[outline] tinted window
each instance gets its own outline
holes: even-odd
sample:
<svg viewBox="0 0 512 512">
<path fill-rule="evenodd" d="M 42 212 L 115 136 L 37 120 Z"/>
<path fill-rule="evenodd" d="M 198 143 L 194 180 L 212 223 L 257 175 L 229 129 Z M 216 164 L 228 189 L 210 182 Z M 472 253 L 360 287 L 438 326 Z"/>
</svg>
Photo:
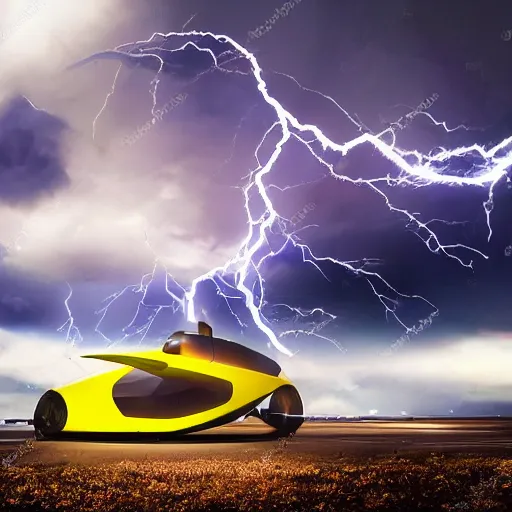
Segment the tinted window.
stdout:
<svg viewBox="0 0 512 512">
<path fill-rule="evenodd" d="M 218 338 L 214 338 L 214 360 L 216 362 L 255 371 L 273 376 L 277 376 L 281 373 L 281 368 L 275 361 L 260 353 L 239 344 Z"/>
<path fill-rule="evenodd" d="M 168 341 L 164 344 L 163 351 L 165 353 L 175 355 L 179 355 L 212 361 L 213 359 L 213 338 L 199 335 L 180 333 L 179 332 L 172 335 Z"/>
<path fill-rule="evenodd" d="M 179 355 L 212 361 L 233 366 L 263 373 L 274 376 L 278 376 L 281 372 L 281 368 L 275 361 L 260 353 L 237 343 L 218 338 L 180 332 L 175 332 L 164 345 L 163 352 L 174 355 Z"/>
<path fill-rule="evenodd" d="M 143 371 L 135 369 L 116 382 L 113 388 L 113 398 L 116 405 L 123 415 L 129 417 L 164 419 L 178 418 L 206 411 L 227 403 L 231 399 L 233 391 L 232 384 L 225 380 L 180 369 L 171 369 L 172 375 L 164 378 L 149 374 Z"/>
</svg>

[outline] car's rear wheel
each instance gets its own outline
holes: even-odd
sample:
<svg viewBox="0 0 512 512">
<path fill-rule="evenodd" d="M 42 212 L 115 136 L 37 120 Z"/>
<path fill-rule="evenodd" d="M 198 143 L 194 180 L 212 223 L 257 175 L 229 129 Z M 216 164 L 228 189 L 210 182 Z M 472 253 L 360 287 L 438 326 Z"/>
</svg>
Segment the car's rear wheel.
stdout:
<svg viewBox="0 0 512 512">
<path fill-rule="evenodd" d="M 279 434 L 285 436 L 296 432 L 300 427 L 304 421 L 304 410 L 301 398 L 296 388 L 290 385 L 286 385 L 277 389 L 272 395 L 270 400 L 269 409 L 261 409 L 261 417 L 263 421 L 277 430 Z"/>
</svg>

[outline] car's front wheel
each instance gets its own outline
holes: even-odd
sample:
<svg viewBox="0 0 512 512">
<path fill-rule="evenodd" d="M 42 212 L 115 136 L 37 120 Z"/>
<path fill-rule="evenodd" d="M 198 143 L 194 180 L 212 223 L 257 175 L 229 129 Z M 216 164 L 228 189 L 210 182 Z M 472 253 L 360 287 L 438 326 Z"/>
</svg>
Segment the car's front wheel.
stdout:
<svg viewBox="0 0 512 512">
<path fill-rule="evenodd" d="M 64 429 L 67 419 L 67 406 L 62 396 L 57 391 L 49 390 L 42 396 L 37 405 L 34 414 L 34 426 L 36 439 L 41 440 L 54 436 L 59 433 Z"/>
</svg>

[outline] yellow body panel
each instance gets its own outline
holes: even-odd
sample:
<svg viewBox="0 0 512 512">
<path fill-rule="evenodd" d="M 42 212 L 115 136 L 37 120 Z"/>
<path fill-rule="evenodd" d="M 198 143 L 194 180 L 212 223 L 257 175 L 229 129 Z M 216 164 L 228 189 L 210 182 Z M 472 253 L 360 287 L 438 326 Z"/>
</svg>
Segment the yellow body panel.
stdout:
<svg viewBox="0 0 512 512">
<path fill-rule="evenodd" d="M 292 383 L 282 374 L 276 377 L 258 372 L 205 360 L 163 353 L 161 349 L 127 354 L 96 356 L 101 359 L 121 362 L 132 365 L 124 367 L 66 385 L 55 390 L 63 396 L 67 406 L 67 420 L 63 432 L 176 432 L 207 423 L 233 412 L 259 399 L 263 399 L 280 387 Z M 185 370 L 223 379 L 233 383 L 233 393 L 231 399 L 223 405 L 192 415 L 171 419 L 137 418 L 124 416 L 117 407 L 114 401 L 112 392 L 114 383 L 134 369 L 138 368 L 154 375 L 165 378 L 171 374 L 173 368 Z"/>
</svg>

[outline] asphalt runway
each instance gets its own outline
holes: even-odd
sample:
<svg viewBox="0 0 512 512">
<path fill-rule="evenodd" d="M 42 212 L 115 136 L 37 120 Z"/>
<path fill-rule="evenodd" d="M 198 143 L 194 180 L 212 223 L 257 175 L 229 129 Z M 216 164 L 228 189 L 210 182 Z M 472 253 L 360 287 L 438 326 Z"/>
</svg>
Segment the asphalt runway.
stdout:
<svg viewBox="0 0 512 512">
<path fill-rule="evenodd" d="M 170 440 L 152 440 L 124 442 L 107 442 L 79 440 L 53 441 L 34 441 L 34 449 L 23 457 L 23 462 L 61 463 L 68 462 L 92 464 L 125 460 L 155 459 L 164 460 L 210 457 L 249 458 L 262 457 L 282 449 L 291 454 L 331 458 L 346 455 L 364 456 L 394 453 L 441 452 L 477 453 L 512 456 L 512 420 L 431 420 L 420 421 L 327 423 L 313 422 L 304 424 L 286 446 L 274 436 L 269 428 L 258 420 L 250 419 L 243 423 L 238 423 Z M 0 457 L 14 450 L 26 440 L 34 437 L 32 427 L 0 427 Z"/>
</svg>

